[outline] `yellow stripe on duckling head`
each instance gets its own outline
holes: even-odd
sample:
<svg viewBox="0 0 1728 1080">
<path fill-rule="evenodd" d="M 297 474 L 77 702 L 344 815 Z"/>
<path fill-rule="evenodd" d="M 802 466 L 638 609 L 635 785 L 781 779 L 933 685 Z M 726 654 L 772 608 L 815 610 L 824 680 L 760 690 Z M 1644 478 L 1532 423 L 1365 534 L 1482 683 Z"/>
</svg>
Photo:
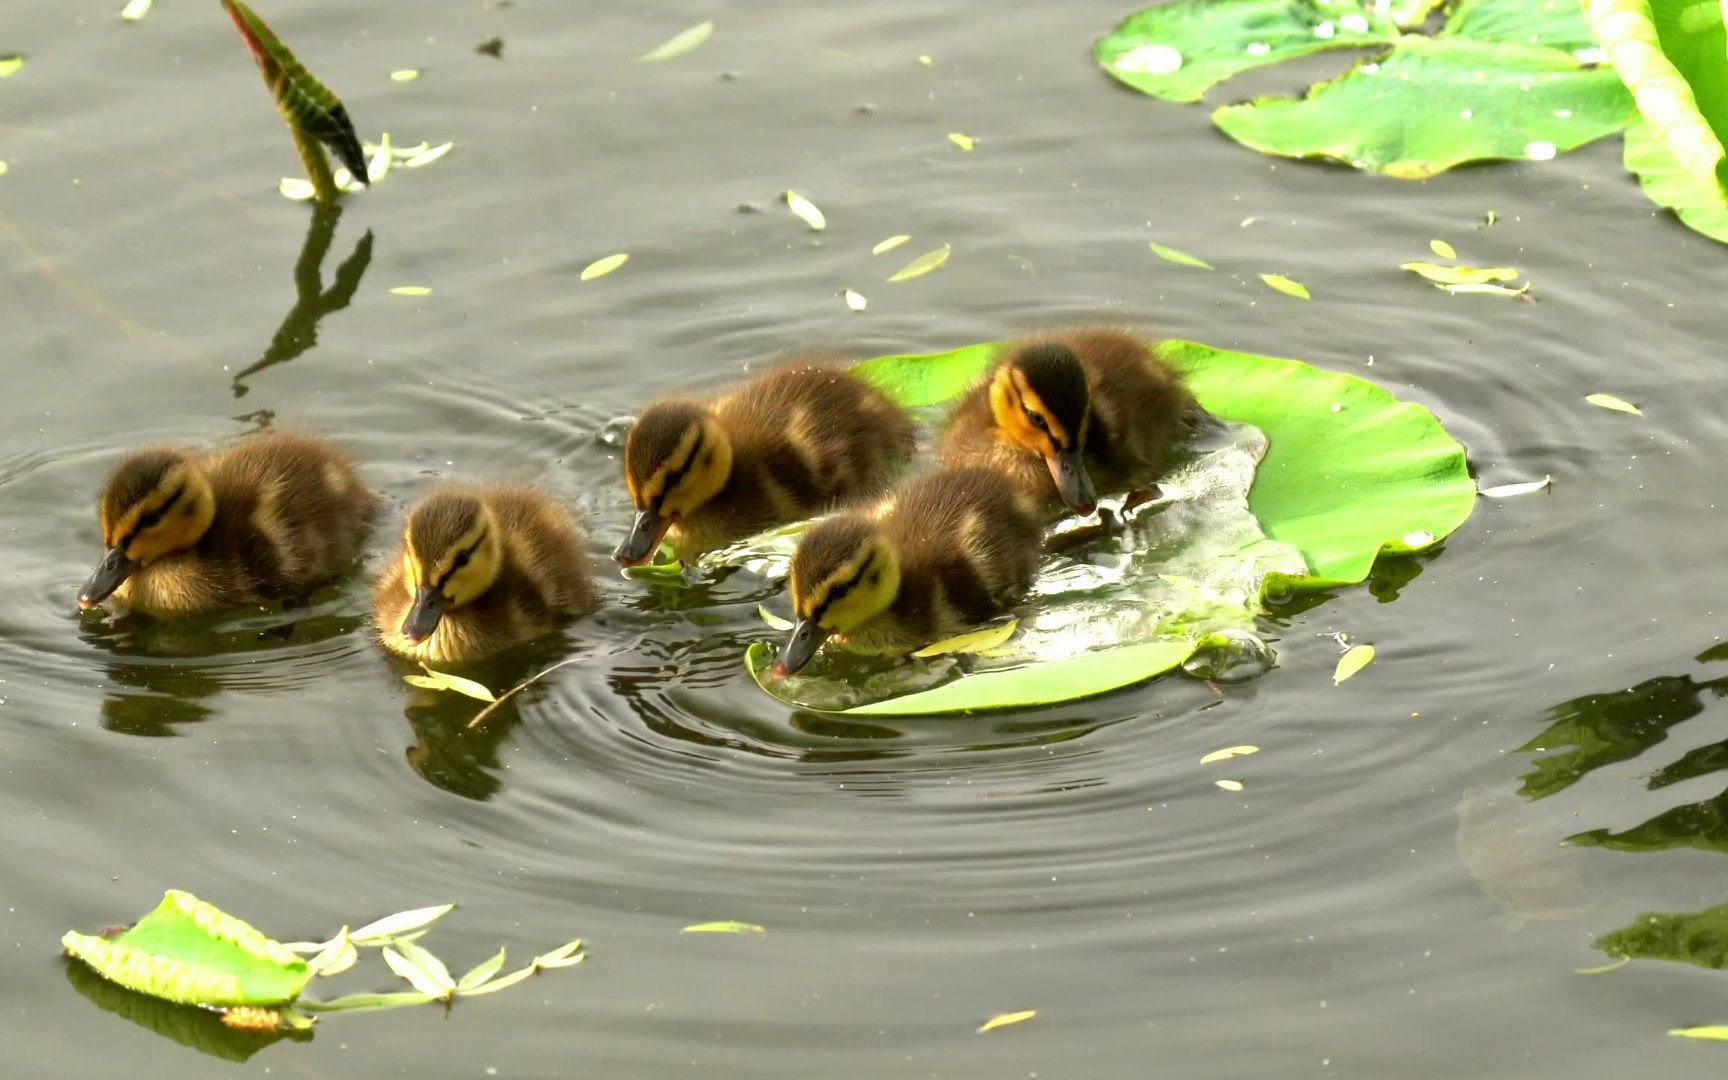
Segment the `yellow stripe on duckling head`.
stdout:
<svg viewBox="0 0 1728 1080">
<path fill-rule="evenodd" d="M 809 530 L 794 555 L 789 584 L 794 611 L 799 618 L 812 620 L 823 629 L 847 633 L 887 609 L 897 596 L 901 579 L 899 561 L 892 546 L 873 521 L 858 515 L 846 515 L 820 522 Z"/>
<path fill-rule="evenodd" d="M 632 428 L 625 449 L 625 479 L 635 507 L 672 519 L 693 512 L 722 491 L 731 475 L 732 451 L 730 442 L 713 413 L 692 401 L 663 402 L 647 409 Z"/>
</svg>

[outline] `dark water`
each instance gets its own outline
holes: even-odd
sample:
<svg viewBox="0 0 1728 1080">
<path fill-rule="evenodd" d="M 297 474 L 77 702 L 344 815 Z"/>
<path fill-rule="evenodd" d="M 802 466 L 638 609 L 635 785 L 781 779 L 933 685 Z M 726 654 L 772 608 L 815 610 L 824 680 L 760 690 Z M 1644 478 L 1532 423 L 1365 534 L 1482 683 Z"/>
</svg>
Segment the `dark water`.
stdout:
<svg viewBox="0 0 1728 1080">
<path fill-rule="evenodd" d="M 1728 1019 L 1716 974 L 1652 960 L 1593 977 L 1591 940 L 1648 910 L 1691 911 L 1719 902 L 1728 825 L 1720 687 L 1717 544 L 1725 504 L 1720 250 L 1656 215 L 1621 170 L 1613 141 L 1542 166 L 1469 169 L 1418 186 L 1259 158 L 1213 133 L 1204 113 L 1130 95 L 1095 70 L 1088 45 L 1123 13 L 1111 4 L 632 5 L 273 2 L 263 12 L 375 139 L 457 141 L 452 156 L 351 200 L 327 237 L 272 188 L 296 163 L 251 64 L 214 3 L 165 1 L 140 25 L 82 1 L 13 6 L 0 45 L 30 58 L 0 92 L 0 310 L 7 389 L 0 401 L 0 956 L 0 1024 L 9 1076 L 218 1077 L 248 1071 L 297 1076 L 942 1077 L 1542 1076 L 1715 1075 L 1720 1057 L 1665 1030 Z M 1361 373 L 1431 407 L 1466 444 L 1486 484 L 1554 475 L 1552 493 L 1483 506 L 1442 551 L 1275 623 L 1281 667 L 1223 695 L 1179 679 L 1035 714 L 862 726 L 794 714 L 758 693 L 739 661 L 765 587 L 741 574 L 690 595 L 605 576 L 607 606 L 550 655 L 585 654 L 473 733 L 469 701 L 417 699 L 367 637 L 360 580 L 286 615 L 244 614 L 194 632 L 110 628 L 76 618 L 71 597 L 98 551 L 93 498 L 113 457 L 145 439 L 214 439 L 267 421 L 334 432 L 398 506 L 432 475 L 542 478 L 585 512 L 597 564 L 628 518 L 605 425 L 661 390 L 715 387 L 766 355 L 808 343 L 873 353 L 942 348 L 1075 319 L 1110 320 Z M 463 903 L 426 941 L 455 966 L 587 938 L 589 963 L 459 1007 L 327 1019 L 310 1043 L 257 1046 L 200 1038 L 64 966 L 58 935 L 136 918 L 169 886 L 191 890 L 288 939 L 441 899 Z M 1539 304 L 1443 295 L 1396 270 L 1438 235 L 1474 262 L 1526 270 Z M 649 67 L 633 56 L 709 16 L 715 37 L 684 59 Z M 1341 688 L 1330 682 L 1337 630 L 1378 646 L 1376 663 Z M 882 282 L 906 257 L 949 242 L 949 266 L 901 286 Z M 815 237 L 774 202 L 790 186 L 825 208 L 830 228 Z M 718 918 L 763 924 L 764 937 L 680 936 L 681 926 Z M 1149 238 L 1207 256 L 1215 275 L 1159 263 Z M 616 250 L 632 260 L 609 278 L 578 284 L 581 267 Z M 1593 390 L 1638 401 L 1644 420 L 1590 408 Z M 1261 271 L 1305 281 L 1311 304 L 1265 290 Z M 1033 1022 L 979 1036 L 989 1015 L 1028 1007 Z M 1202 768 L 1204 753 L 1243 742 L 1259 755 Z M 869 246 L 900 231 L 915 240 L 881 258 Z M 836 294 L 850 285 L 871 301 L 854 316 Z M 506 41 L 501 61 L 472 52 L 493 35 Z"/>
</svg>

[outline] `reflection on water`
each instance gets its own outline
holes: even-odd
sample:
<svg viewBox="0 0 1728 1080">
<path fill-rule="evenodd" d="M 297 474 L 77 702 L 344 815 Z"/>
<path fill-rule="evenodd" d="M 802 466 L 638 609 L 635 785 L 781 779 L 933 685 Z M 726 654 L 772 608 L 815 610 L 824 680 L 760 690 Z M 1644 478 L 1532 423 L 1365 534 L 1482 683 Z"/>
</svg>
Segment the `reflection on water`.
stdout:
<svg viewBox="0 0 1728 1080">
<path fill-rule="evenodd" d="M 220 1012 L 177 1004 L 129 990 L 103 978 L 81 962 L 72 961 L 65 964 L 66 979 L 73 989 L 98 1008 L 181 1045 L 218 1059 L 243 1063 L 263 1049 L 284 1038 L 304 1042 L 313 1038 L 310 1030 L 268 1033 L 235 1029 L 224 1024 Z"/>
</svg>

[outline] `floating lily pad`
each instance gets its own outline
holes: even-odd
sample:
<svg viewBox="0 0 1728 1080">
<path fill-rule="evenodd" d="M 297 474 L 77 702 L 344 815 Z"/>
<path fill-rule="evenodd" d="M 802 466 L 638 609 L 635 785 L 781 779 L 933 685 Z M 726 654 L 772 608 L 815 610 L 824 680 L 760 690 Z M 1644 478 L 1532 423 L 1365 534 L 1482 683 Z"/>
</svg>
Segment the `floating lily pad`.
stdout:
<svg viewBox="0 0 1728 1080">
<path fill-rule="evenodd" d="M 169 1001 L 211 1007 L 276 1005 L 292 1001 L 313 977 L 308 962 L 246 923 L 183 891 L 169 890 L 158 907 L 131 928 L 114 937 L 68 932 L 61 940 L 67 952 L 120 986 Z"/>
<path fill-rule="evenodd" d="M 1664 139 L 1647 123 L 1641 120 L 1629 126 L 1625 134 L 1623 162 L 1626 168 L 1636 175 L 1647 197 L 1658 205 L 1672 210 L 1686 226 L 1719 242 L 1728 243 L 1728 202 L 1724 202 L 1714 178 L 1703 179 L 1683 168 Z"/>
<path fill-rule="evenodd" d="M 1307 574 L 1268 573 L 1261 586 L 1263 594 L 1323 589 L 1363 581 L 1379 554 L 1404 554 L 1432 547 L 1464 522 L 1474 506 L 1476 489 L 1467 472 L 1463 448 L 1444 431 L 1432 413 L 1362 379 L 1295 361 L 1218 349 L 1194 342 L 1170 341 L 1157 347 L 1163 358 L 1184 372 L 1199 402 L 1217 417 L 1257 427 L 1270 443 L 1255 475 L 1247 503 L 1267 538 L 1298 551 Z M 1055 662 L 969 674 L 931 688 L 843 710 L 854 714 L 909 715 L 1039 705 L 1090 696 L 1137 683 L 1176 668 L 1195 651 L 1192 639 L 1158 639 L 1082 653 Z M 988 365 L 996 347 L 984 343 L 941 354 L 881 357 L 858 366 L 857 372 L 912 409 L 947 402 L 971 385 Z M 768 673 L 775 650 L 759 641 L 746 654 L 747 667 L 762 689 L 775 695 L 777 683 Z"/>
<path fill-rule="evenodd" d="M 1568 53 L 1540 47 L 1481 42 L 1459 37 L 1430 38 L 1410 37 L 1382 59 L 1362 62 L 1339 78 L 1313 87 L 1305 98 L 1269 97 L 1216 110 L 1213 121 L 1228 135 L 1255 150 L 1287 157 L 1322 157 L 1397 178 L 1422 179 L 1467 162 L 1501 159 L 1544 160 L 1623 129 L 1635 113 L 1631 97 L 1612 70 L 1587 66 Z"/>
<path fill-rule="evenodd" d="M 1632 91 L 1644 119 L 1665 144 L 1675 164 L 1711 191 L 1714 205 L 1722 208 L 1728 195 L 1728 159 L 1723 152 L 1728 136 L 1728 41 L 1719 4 L 1693 0 L 1589 0 L 1589 18 L 1614 69 Z"/>
<path fill-rule="evenodd" d="M 1439 36 L 1467 37 L 1479 41 L 1541 46 L 1571 52 L 1593 49 L 1595 45 L 1590 26 L 1577 0 L 1461 0 L 1451 7 L 1446 23 Z"/>
</svg>

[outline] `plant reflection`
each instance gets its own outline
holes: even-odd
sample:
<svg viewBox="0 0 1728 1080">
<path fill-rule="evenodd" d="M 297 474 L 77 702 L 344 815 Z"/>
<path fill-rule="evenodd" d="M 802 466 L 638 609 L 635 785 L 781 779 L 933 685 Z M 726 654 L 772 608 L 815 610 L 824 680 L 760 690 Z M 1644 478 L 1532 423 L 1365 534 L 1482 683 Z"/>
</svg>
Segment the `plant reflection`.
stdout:
<svg viewBox="0 0 1728 1080">
<path fill-rule="evenodd" d="M 226 1026 L 217 1012 L 187 1005 L 176 1004 L 129 990 L 106 980 L 81 963 L 73 962 L 66 965 L 66 977 L 73 989 L 102 1010 L 120 1017 L 147 1030 L 204 1054 L 231 1062 L 244 1062 L 261 1050 L 285 1037 L 304 1042 L 312 1037 L 311 1031 L 266 1033 L 238 1030 Z"/>
<path fill-rule="evenodd" d="M 294 269 L 296 300 L 260 360 L 233 376 L 233 393 L 236 398 L 243 396 L 251 389 L 243 380 L 270 367 L 293 360 L 316 344 L 318 322 L 325 315 L 341 310 L 349 305 L 371 260 L 374 236 L 369 229 L 360 239 L 351 255 L 337 267 L 330 289 L 323 290 L 321 275 L 322 264 L 332 242 L 341 211 L 337 205 L 315 205 L 304 243 Z"/>
</svg>

